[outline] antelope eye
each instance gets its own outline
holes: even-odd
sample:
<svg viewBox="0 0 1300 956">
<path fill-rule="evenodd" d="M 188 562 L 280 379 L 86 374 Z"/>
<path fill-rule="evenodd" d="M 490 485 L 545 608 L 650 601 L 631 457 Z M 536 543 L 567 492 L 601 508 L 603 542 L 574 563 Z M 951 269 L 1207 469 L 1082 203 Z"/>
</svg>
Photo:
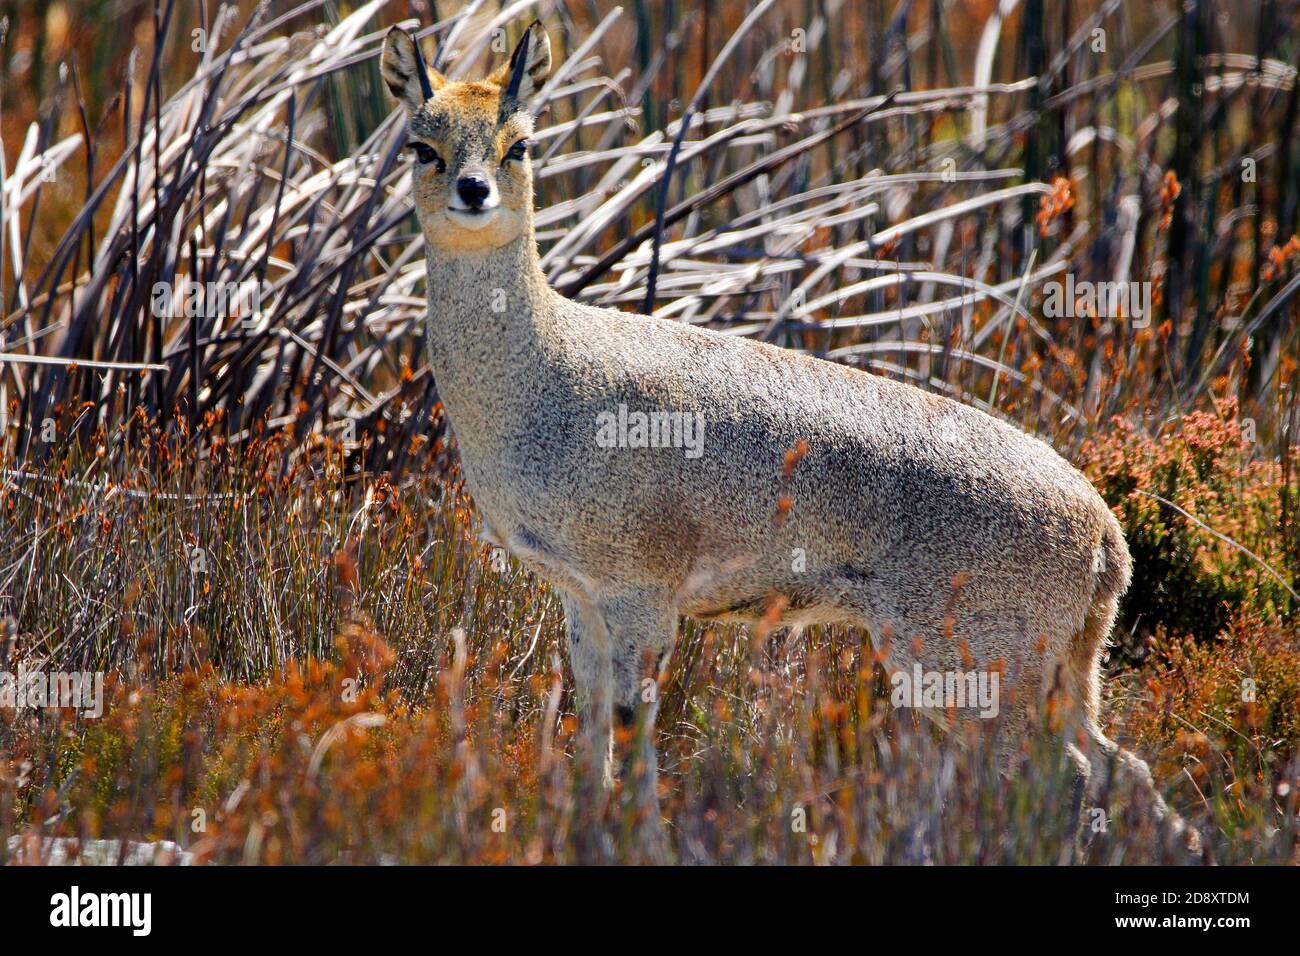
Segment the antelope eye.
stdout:
<svg viewBox="0 0 1300 956">
<path fill-rule="evenodd" d="M 505 160 L 522 161 L 527 154 L 529 143 L 527 139 L 520 139 L 512 145 L 506 154 Z"/>
<path fill-rule="evenodd" d="M 427 165 L 431 163 L 436 163 L 437 171 L 442 172 L 445 168 L 445 164 L 434 149 L 426 144 L 417 142 L 411 144 L 411 148 L 414 152 L 419 163 L 423 165 Z"/>
</svg>

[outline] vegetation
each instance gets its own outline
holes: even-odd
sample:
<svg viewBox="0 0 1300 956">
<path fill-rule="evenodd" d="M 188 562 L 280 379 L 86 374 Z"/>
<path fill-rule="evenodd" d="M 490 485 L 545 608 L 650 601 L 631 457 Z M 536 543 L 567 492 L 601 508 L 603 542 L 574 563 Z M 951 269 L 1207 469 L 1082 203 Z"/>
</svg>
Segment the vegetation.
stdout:
<svg viewBox="0 0 1300 956">
<path fill-rule="evenodd" d="M 482 546 L 421 346 L 423 243 L 412 218 L 400 120 L 384 97 L 374 61 L 388 24 L 418 16 L 444 70 L 476 73 L 520 31 L 521 8 L 475 4 L 130 5 L 63 0 L 41 8 L 0 2 L 4 187 L 0 215 L 0 673 L 23 666 L 107 673 L 106 716 L 0 708 L 0 834 L 175 840 L 202 861 L 1054 862 L 1074 859 L 1070 774 L 1048 738 L 1026 742 L 1025 772 L 1000 778 L 980 726 L 943 736 L 887 704 L 875 655 L 856 631 L 686 626 L 675 653 L 659 722 L 663 832 L 621 791 L 606 799 L 573 762 L 574 718 L 558 602 L 540 582 Z M 560 61 L 535 149 L 545 268 L 568 294 L 766 339 L 950 394 L 1037 433 L 1080 464 L 1122 520 L 1136 563 L 1107 686 L 1109 731 L 1148 758 L 1174 806 L 1204 833 L 1208 860 L 1296 863 L 1300 750 L 1300 634 L 1295 623 L 1300 479 L 1296 473 L 1300 162 L 1297 3 L 853 3 L 807 0 L 692 5 L 633 1 L 622 10 L 600 3 L 539 3 Z M 1176 860 L 1134 800 L 1119 800 L 1102 833 L 1085 817 L 1083 860 L 1104 864 Z M 160 314 L 156 287 L 258 284 L 257 301 L 210 311 L 207 297 Z M 1149 282 L 1143 311 L 1050 297 L 1065 282 Z"/>
</svg>

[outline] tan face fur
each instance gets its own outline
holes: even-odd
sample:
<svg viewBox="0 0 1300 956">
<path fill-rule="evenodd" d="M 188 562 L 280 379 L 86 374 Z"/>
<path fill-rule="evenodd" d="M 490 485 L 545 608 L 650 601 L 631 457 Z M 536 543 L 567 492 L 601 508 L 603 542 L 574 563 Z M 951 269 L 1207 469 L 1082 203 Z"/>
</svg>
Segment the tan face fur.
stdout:
<svg viewBox="0 0 1300 956">
<path fill-rule="evenodd" d="M 551 61 L 549 39 L 539 23 L 532 23 L 509 60 L 481 82 L 454 82 L 425 67 L 411 36 L 396 26 L 387 35 L 381 59 L 381 73 L 391 92 L 407 109 L 413 196 L 419 221 L 429 244 L 444 254 L 483 251 L 499 247 L 524 234 L 531 220 L 533 204 L 532 175 L 527 143 L 534 130 L 528 104 L 550 71 Z M 427 90 L 419 81 L 422 69 L 429 81 Z M 518 80 L 512 96 L 511 80 Z"/>
</svg>

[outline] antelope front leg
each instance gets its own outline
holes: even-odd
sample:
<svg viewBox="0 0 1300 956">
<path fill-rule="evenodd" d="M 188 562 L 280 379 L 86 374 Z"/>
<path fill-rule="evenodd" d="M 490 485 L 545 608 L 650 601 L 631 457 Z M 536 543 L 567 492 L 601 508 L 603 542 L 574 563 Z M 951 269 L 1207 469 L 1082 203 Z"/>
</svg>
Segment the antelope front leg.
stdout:
<svg viewBox="0 0 1300 956">
<path fill-rule="evenodd" d="M 596 608 L 587 600 L 568 594 L 562 594 L 566 626 L 566 634 L 571 665 L 576 683 L 575 692 L 579 721 L 578 756 L 588 781 L 599 775 L 606 789 L 613 787 L 612 744 L 612 710 L 613 700 L 610 643 L 604 620 Z"/>
<path fill-rule="evenodd" d="M 601 606 L 610 641 L 613 691 L 613 716 L 617 727 L 636 730 L 637 735 L 621 756 L 623 776 L 636 769 L 638 757 L 645 763 L 636 782 L 651 806 L 657 807 L 657 764 L 654 746 L 654 724 L 659 702 L 658 678 L 667 665 L 676 636 L 678 619 L 677 611 L 670 598 L 654 591 L 634 591 L 605 600 Z"/>
</svg>

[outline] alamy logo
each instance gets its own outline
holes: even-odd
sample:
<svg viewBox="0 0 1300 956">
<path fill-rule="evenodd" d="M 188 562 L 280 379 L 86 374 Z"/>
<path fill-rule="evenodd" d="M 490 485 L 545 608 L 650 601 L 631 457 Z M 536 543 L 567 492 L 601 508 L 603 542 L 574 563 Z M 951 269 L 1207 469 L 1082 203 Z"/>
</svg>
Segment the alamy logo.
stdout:
<svg viewBox="0 0 1300 956">
<path fill-rule="evenodd" d="M 97 718 L 103 714 L 103 674 L 99 672 L 46 672 L 39 670 L 29 670 L 25 664 L 20 664 L 17 673 L 0 671 L 0 708 L 19 710 L 27 708 L 71 708 L 79 710 L 84 717 Z"/>
<path fill-rule="evenodd" d="M 1095 282 L 1089 281 L 1075 282 L 1073 273 L 1067 273 L 1064 283 L 1054 281 L 1044 283 L 1043 314 L 1049 318 L 1096 316 L 1104 318 L 1128 318 L 1136 329 L 1148 328 L 1151 318 L 1152 282 Z"/>
<path fill-rule="evenodd" d="M 1000 674 L 996 671 L 925 671 L 918 662 L 913 664 L 912 671 L 899 670 L 891 675 L 891 703 L 898 708 L 955 709 L 976 709 L 982 719 L 996 717 L 999 712 L 999 688 Z"/>
<path fill-rule="evenodd" d="M 231 282 L 200 282 L 186 278 L 176 283 L 156 282 L 152 290 L 152 309 L 155 317 L 205 317 L 209 318 L 238 316 L 250 321 L 261 311 L 262 284 L 254 280 Z"/>
<path fill-rule="evenodd" d="M 130 927 L 135 936 L 148 936 L 151 931 L 151 894 L 146 892 L 122 893 L 81 893 L 78 886 L 73 885 L 68 893 L 56 893 L 51 898 L 50 924 L 54 927 Z"/>
<path fill-rule="evenodd" d="M 701 458 L 703 451 L 704 417 L 702 412 L 656 410 L 648 412 L 631 410 L 624 404 L 620 404 L 616 413 L 611 411 L 599 413 L 596 417 L 597 430 L 595 443 L 602 448 L 683 448 L 687 459 Z"/>
</svg>

